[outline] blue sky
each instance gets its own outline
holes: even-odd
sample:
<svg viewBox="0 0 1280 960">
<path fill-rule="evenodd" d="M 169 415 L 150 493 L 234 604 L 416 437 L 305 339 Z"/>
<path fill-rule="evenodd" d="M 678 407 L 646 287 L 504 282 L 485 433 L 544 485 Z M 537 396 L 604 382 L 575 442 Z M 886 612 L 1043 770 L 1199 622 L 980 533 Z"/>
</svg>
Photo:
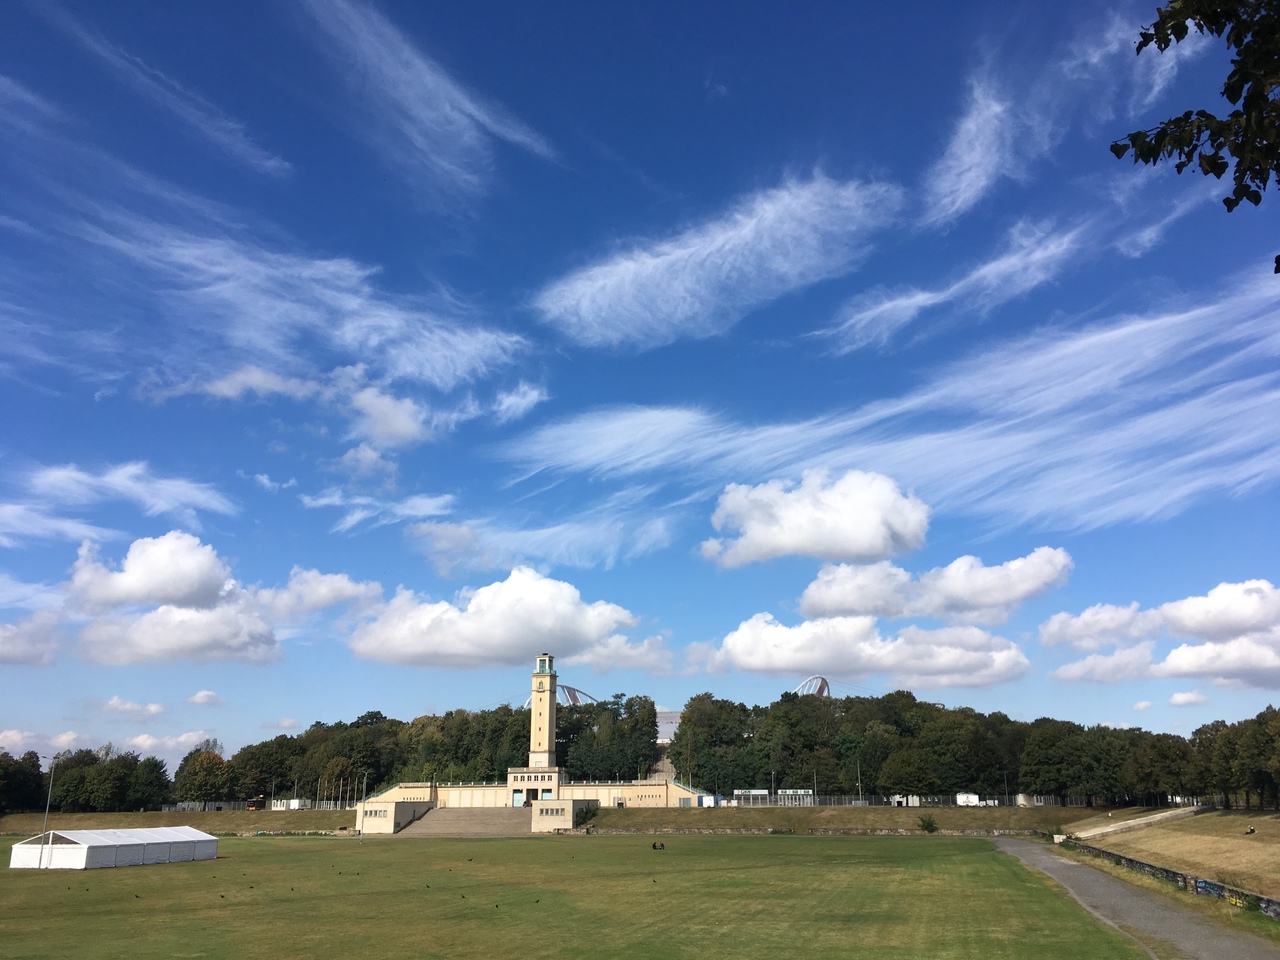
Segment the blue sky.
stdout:
<svg viewBox="0 0 1280 960">
<path fill-rule="evenodd" d="M 646 693 L 671 710 L 699 691 L 760 703 L 820 672 L 844 695 L 906 688 L 945 704 L 1180 732 L 1259 711 L 1280 684 L 1276 479 L 1280 474 L 1274 212 L 1222 210 L 1223 184 L 1114 160 L 1110 140 L 1190 107 L 1215 106 L 1227 56 L 1216 40 L 1133 56 L 1145 6 L 1081 5 L 1067 28 L 1041 4 L 838 5 L 460 5 L 284 0 L 263 4 L 13 4 L 0 11 L 0 660 L 0 748 L 44 750 L 109 742 L 174 759 L 205 735 L 237 746 L 376 708 L 397 717 L 521 700 L 534 654 L 556 652 L 562 680 L 596 695 Z"/>
</svg>

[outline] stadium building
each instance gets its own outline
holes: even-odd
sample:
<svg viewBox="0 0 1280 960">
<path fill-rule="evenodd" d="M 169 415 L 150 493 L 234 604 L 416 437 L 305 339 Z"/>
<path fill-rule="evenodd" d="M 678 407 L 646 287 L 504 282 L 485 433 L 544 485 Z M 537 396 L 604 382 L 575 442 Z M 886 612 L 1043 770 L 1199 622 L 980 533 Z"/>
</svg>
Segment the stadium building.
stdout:
<svg viewBox="0 0 1280 960">
<path fill-rule="evenodd" d="M 435 809 L 478 808 L 528 810 L 532 833 L 547 833 L 572 827 L 583 812 L 602 805 L 621 807 L 669 807 L 696 806 L 705 793 L 662 775 L 643 780 L 606 782 L 572 782 L 558 764 L 555 751 L 556 735 L 557 682 L 552 654 L 539 654 L 531 680 L 530 717 L 530 746 L 527 766 L 508 768 L 506 782 L 461 784 L 428 782 L 395 784 L 357 805 L 357 827 L 365 834 L 395 834 Z"/>
</svg>

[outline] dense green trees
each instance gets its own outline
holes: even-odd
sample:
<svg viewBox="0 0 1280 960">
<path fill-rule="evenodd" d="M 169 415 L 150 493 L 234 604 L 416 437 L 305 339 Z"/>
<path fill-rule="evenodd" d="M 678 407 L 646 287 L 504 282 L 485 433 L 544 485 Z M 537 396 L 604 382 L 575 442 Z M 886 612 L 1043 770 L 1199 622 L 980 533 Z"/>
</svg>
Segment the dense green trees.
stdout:
<svg viewBox="0 0 1280 960">
<path fill-rule="evenodd" d="M 39 756 L 31 750 L 16 758 L 4 751 L 0 751 L 0 814 L 41 808 L 45 800 L 44 787 Z"/>
<path fill-rule="evenodd" d="M 91 811 L 156 810 L 170 799 L 170 783 L 164 762 L 154 757 L 141 758 L 136 752 L 118 752 L 109 743 L 95 750 L 83 749 L 58 754 L 54 765 L 51 801 L 56 809 L 70 812 Z M 16 762 L 8 754 L 0 753 L 0 811 L 43 808 L 49 783 L 48 772 L 41 774 L 39 756 L 29 752 Z"/>
<path fill-rule="evenodd" d="M 922 701 L 904 690 L 877 697 L 824 698 L 783 693 L 772 705 L 751 707 L 705 693 L 689 698 L 668 754 L 679 778 L 709 791 L 730 795 L 735 789 L 816 788 L 819 794 L 861 795 L 978 793 L 990 797 L 1021 792 L 1075 798 L 1090 804 L 1162 804 L 1177 796 L 1199 796 L 1230 807 L 1280 806 L 1280 712 L 1271 708 L 1235 724 L 1216 720 L 1195 730 L 1190 738 L 1044 718 L 1030 722 Z M 529 712 L 501 705 L 485 711 L 456 710 L 404 722 L 371 710 L 350 723 L 315 723 L 296 736 L 282 735 L 244 747 L 227 760 L 217 740 L 198 742 L 182 761 L 171 785 L 163 761 L 105 747 L 59 753 L 54 773 L 53 806 L 61 811 L 151 810 L 170 800 L 240 800 L 255 796 L 358 797 L 367 779 L 369 792 L 399 781 L 495 781 L 527 761 Z M 559 709 L 557 754 L 573 780 L 608 780 L 644 777 L 658 758 L 656 709 L 649 697 L 617 695 L 606 701 Z M 17 758 L 0 751 L 0 812 L 42 808 L 49 781 L 34 752 Z"/>
<path fill-rule="evenodd" d="M 824 698 L 784 694 L 772 705 L 750 707 L 703 693 L 689 699 L 669 753 L 680 777 L 703 789 L 729 795 L 735 789 L 812 788 L 816 782 L 819 794 L 863 795 L 976 793 L 990 797 L 1023 792 L 1099 804 L 1162 804 L 1177 796 L 1198 796 L 1227 806 L 1263 803 L 1280 807 L 1280 712 L 1269 708 L 1256 717 L 1232 725 L 1219 720 L 1197 729 L 1191 738 L 1042 718 L 1029 723 L 1014 721 L 1002 713 L 983 714 L 968 708 L 951 709 L 919 700 L 904 690 L 878 697 Z"/>
</svg>

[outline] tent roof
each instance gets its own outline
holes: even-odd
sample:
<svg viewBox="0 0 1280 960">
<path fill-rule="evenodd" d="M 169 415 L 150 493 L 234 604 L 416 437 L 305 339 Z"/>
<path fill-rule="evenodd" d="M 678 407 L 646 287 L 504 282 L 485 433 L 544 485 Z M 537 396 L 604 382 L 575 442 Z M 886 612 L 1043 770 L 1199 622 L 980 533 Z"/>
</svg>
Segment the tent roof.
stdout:
<svg viewBox="0 0 1280 960">
<path fill-rule="evenodd" d="M 20 842 L 25 844 L 52 843 L 55 836 L 66 842 L 88 846 L 131 845 L 153 843 L 216 840 L 214 836 L 188 826 L 171 827 L 83 830 L 55 830 Z"/>
</svg>

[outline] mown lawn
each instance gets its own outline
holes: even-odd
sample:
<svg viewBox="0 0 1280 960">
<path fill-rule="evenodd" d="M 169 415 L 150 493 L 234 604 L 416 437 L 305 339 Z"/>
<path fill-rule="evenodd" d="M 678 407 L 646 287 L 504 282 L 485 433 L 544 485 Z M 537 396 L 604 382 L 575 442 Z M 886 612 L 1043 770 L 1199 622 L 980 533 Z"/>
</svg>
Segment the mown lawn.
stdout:
<svg viewBox="0 0 1280 960">
<path fill-rule="evenodd" d="M 653 852 L 649 837 L 558 837 L 493 840 L 366 840 L 263 838 L 222 840 L 217 861 L 91 871 L 4 870 L 0 875 L 0 952 L 7 958 L 57 957 L 98 958 L 492 957 L 761 958 L 802 955 L 879 958 L 1140 958 L 1146 955 L 1121 935 L 1095 921 L 1051 882 L 981 840 L 954 838 L 684 836 L 666 838 L 666 853 Z"/>
</svg>

